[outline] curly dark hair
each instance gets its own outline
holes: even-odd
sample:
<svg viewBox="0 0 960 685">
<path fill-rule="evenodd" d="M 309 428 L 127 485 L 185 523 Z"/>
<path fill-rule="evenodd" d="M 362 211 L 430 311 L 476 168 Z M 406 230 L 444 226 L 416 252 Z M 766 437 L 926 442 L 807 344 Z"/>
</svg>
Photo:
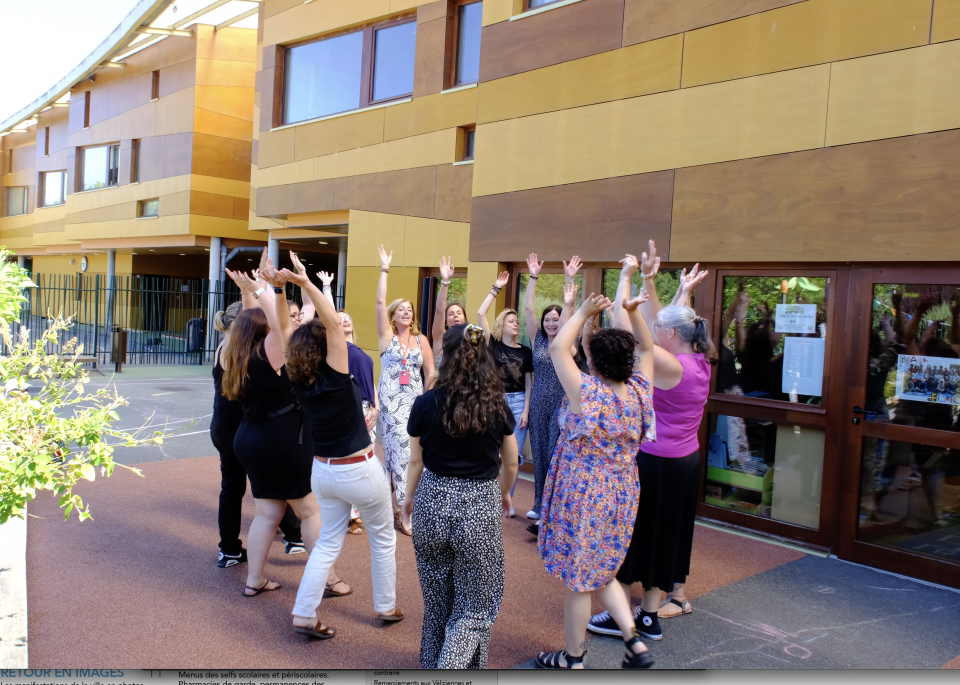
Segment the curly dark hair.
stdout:
<svg viewBox="0 0 960 685">
<path fill-rule="evenodd" d="M 445 405 L 443 411 L 443 423 L 445 431 L 453 437 L 461 438 L 471 434 L 482 434 L 495 425 L 505 425 L 507 408 L 504 396 L 504 387 L 488 345 L 484 343 L 482 331 L 473 325 L 465 336 L 468 324 L 461 324 L 447 329 L 442 339 L 443 359 L 434 388 L 445 392 Z"/>
<path fill-rule="evenodd" d="M 287 372 L 291 382 L 301 385 L 310 385 L 314 383 L 327 354 L 327 334 L 325 326 L 320 320 L 315 318 L 304 323 L 295 329 L 288 344 L 287 350 L 286 363 Z"/>
<path fill-rule="evenodd" d="M 594 334 L 588 343 L 593 367 L 597 373 L 610 380 L 618 382 L 625 382 L 634 372 L 636 340 L 630 332 L 616 328 L 601 330 Z"/>
</svg>

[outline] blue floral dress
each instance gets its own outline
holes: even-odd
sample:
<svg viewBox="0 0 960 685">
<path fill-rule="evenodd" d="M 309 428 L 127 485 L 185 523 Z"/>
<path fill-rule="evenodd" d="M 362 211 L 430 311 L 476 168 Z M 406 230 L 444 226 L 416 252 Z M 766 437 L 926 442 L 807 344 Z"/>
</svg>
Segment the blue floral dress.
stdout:
<svg viewBox="0 0 960 685">
<path fill-rule="evenodd" d="M 570 590 L 585 592 L 601 588 L 613 581 L 626 555 L 635 526 L 640 488 L 636 457 L 640 443 L 656 439 L 651 385 L 644 375 L 636 373 L 627 382 L 627 398 L 623 401 L 608 387 L 592 376 L 582 374 L 581 414 L 570 413 L 568 399 L 564 398 L 558 419 L 561 431 L 544 489 L 538 546 L 539 553 L 549 574 L 561 579 Z"/>
<path fill-rule="evenodd" d="M 560 430 L 558 425 L 557 418 L 561 403 L 565 398 L 565 393 L 557 375 L 549 351 L 549 340 L 539 329 L 535 336 L 532 347 L 532 356 L 534 375 L 530 406 L 529 429 L 531 452 L 535 474 L 535 499 L 533 509 L 536 513 L 541 514 L 543 489 Z"/>
</svg>

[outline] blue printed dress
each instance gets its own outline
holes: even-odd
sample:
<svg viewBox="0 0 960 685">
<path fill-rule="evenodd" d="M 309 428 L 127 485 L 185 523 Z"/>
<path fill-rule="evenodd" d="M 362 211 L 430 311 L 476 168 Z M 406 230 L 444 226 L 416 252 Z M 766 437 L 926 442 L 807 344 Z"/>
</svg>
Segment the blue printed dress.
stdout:
<svg viewBox="0 0 960 685">
<path fill-rule="evenodd" d="M 586 592 L 601 588 L 613 581 L 626 555 L 635 526 L 640 487 L 636 458 L 640 443 L 656 439 L 651 385 L 644 375 L 636 373 L 627 382 L 627 398 L 623 401 L 608 387 L 592 376 L 582 374 L 581 414 L 569 412 L 569 400 L 565 397 L 559 413 L 560 434 L 545 485 L 538 543 L 538 550 L 548 573 L 562 580 L 571 591 Z"/>
</svg>

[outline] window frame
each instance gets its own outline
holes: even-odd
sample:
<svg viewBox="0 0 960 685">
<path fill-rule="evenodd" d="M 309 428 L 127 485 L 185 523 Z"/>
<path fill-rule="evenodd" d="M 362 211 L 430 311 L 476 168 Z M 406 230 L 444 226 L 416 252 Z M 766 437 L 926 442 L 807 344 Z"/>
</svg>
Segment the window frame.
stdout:
<svg viewBox="0 0 960 685">
<path fill-rule="evenodd" d="M 77 175 L 77 190 L 74 192 L 86 192 L 119 186 L 120 176 L 119 172 L 120 162 L 120 143 L 107 143 L 107 144 L 87 146 L 79 149 L 80 153 L 77 157 L 78 172 Z M 84 188 L 84 181 L 85 156 L 88 150 L 98 149 L 100 148 L 107 148 L 106 175 L 107 182 L 99 188 Z M 116 176 L 113 183 L 110 183 L 111 177 L 111 160 L 114 156 L 113 149 L 116 149 Z"/>
<path fill-rule="evenodd" d="M 148 218 L 159 218 L 159 197 L 158 197 L 139 200 L 137 204 L 137 219 Z M 151 203 L 156 202 L 157 209 L 156 214 L 143 214 L 144 207 L 147 203 Z"/>
<path fill-rule="evenodd" d="M 130 161 L 131 165 L 129 177 L 129 184 L 140 183 L 140 168 L 142 144 L 142 139 L 133 139 L 131 143 L 131 150 Z"/>
<path fill-rule="evenodd" d="M 531 5 L 532 0 L 523 0 L 523 12 L 526 12 L 539 9 L 555 4 L 559 2 L 563 2 L 565 0 L 549 0 L 539 5 Z"/>
<path fill-rule="evenodd" d="M 460 49 L 460 18 L 461 8 L 465 6 L 478 3 L 482 4 L 483 0 L 455 0 L 451 8 L 448 58 L 444 83 L 447 89 L 463 87 L 479 82 L 479 73 L 477 81 L 468 81 L 458 82 L 457 68 Z M 481 31 L 481 44 L 482 42 L 482 29 Z M 529 0 L 524 0 L 525 4 Z"/>
<path fill-rule="evenodd" d="M 274 96 L 274 110 L 277 114 L 272 123 L 274 128 L 305 123 L 330 116 L 340 115 L 409 98 L 413 95 L 414 84 L 411 84 L 410 92 L 373 101 L 373 86 L 376 63 L 376 31 L 410 23 L 417 23 L 416 13 L 406 13 L 401 16 L 370 23 L 364 26 L 339 31 L 327 34 L 321 37 L 278 46 L 277 55 L 277 68 L 280 72 L 277 78 Z M 336 38 L 355 33 L 362 33 L 361 64 L 359 103 L 357 108 L 324 114 L 300 120 L 287 121 L 285 104 L 289 83 L 287 66 L 291 50 L 322 41 Z M 416 67 L 416 41 L 414 47 L 414 71 Z"/>
<path fill-rule="evenodd" d="M 460 127 L 457 132 L 457 148 L 455 158 L 455 162 L 467 162 L 475 160 L 476 129 L 476 125 Z M 473 140 L 473 154 L 467 157 L 467 147 L 468 139 L 472 136 Z"/>
<path fill-rule="evenodd" d="M 29 186 L 7 186 L 4 211 L 4 218 L 22 216 L 29 214 Z M 10 191 L 16 189 L 21 189 L 23 193 L 22 211 L 15 214 L 10 213 L 11 206 L 10 203 Z"/>
<path fill-rule="evenodd" d="M 67 187 L 67 177 L 68 175 L 66 170 L 54 170 L 39 173 L 38 186 L 38 191 L 37 206 L 45 208 L 50 207 L 60 206 L 66 203 Z M 56 173 L 63 174 L 61 182 L 61 201 L 57 203 L 47 204 L 43 201 L 46 195 L 47 175 Z"/>
</svg>

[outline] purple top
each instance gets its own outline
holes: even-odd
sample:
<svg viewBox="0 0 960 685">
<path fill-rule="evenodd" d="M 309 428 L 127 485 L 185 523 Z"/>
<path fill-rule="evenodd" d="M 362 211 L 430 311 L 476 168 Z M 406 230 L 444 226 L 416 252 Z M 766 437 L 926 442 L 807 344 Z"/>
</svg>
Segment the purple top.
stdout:
<svg viewBox="0 0 960 685">
<path fill-rule="evenodd" d="M 688 456 L 699 449 L 698 432 L 708 394 L 711 371 L 709 363 L 702 354 L 678 354 L 677 358 L 683 369 L 681 381 L 673 388 L 669 390 L 654 388 L 653 402 L 656 419 L 656 441 L 644 443 L 641 449 L 646 453 L 662 457 L 676 458 Z"/>
<path fill-rule="evenodd" d="M 360 348 L 353 344 L 348 342 L 348 365 L 349 371 L 356 381 L 360 389 L 362 399 L 374 406 L 373 362 L 371 358 Z"/>
</svg>

